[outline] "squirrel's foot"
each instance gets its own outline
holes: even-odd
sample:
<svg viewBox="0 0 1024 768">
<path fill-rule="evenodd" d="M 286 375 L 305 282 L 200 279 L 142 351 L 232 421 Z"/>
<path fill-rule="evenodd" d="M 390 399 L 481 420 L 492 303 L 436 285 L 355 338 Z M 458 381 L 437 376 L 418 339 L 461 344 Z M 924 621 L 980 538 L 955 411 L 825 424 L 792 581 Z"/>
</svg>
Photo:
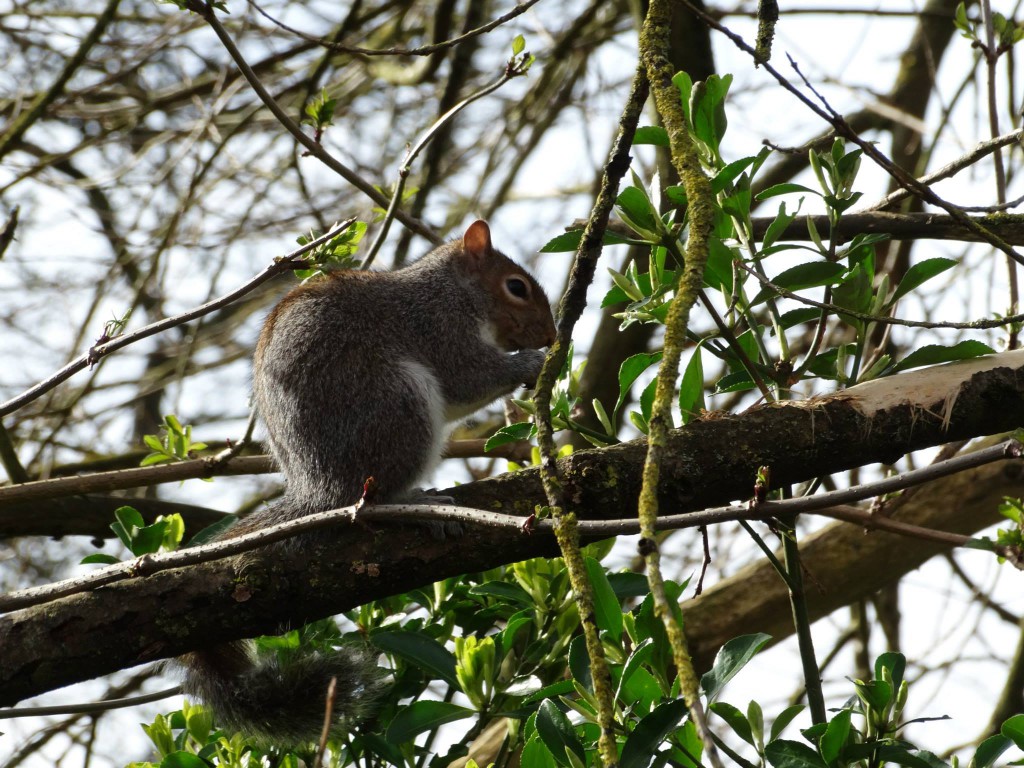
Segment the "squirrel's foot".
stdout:
<svg viewBox="0 0 1024 768">
<path fill-rule="evenodd" d="M 457 505 L 454 497 L 441 494 L 437 489 L 431 488 L 427 489 L 419 488 L 414 488 L 402 498 L 402 502 L 413 504 L 440 505 Z"/>
<path fill-rule="evenodd" d="M 401 499 L 404 503 L 442 506 L 440 505 L 455 505 L 456 501 L 453 497 L 441 494 L 435 489 L 414 488 Z M 463 528 L 460 522 L 454 521 L 429 521 L 425 523 L 434 539 L 443 540 L 449 537 L 460 537 L 463 533 Z"/>
</svg>

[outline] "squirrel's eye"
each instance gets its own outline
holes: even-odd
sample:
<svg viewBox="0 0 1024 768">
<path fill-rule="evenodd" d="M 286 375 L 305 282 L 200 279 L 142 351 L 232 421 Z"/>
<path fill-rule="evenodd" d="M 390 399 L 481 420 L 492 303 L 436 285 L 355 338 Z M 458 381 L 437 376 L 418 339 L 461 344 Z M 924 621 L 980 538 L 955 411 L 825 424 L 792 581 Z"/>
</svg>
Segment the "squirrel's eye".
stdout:
<svg viewBox="0 0 1024 768">
<path fill-rule="evenodd" d="M 519 298 L 526 299 L 528 296 L 529 291 L 525 281 L 517 277 L 507 279 L 506 286 L 507 290 L 513 295 Z"/>
</svg>

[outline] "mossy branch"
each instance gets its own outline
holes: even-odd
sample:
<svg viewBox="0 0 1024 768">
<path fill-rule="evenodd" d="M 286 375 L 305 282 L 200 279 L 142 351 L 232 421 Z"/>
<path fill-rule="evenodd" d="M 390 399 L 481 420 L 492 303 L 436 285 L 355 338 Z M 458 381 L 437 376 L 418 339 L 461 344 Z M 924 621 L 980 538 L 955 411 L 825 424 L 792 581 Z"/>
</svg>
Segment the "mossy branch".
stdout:
<svg viewBox="0 0 1024 768">
<path fill-rule="evenodd" d="M 564 512 L 566 506 L 563 485 L 558 473 L 557 456 L 550 411 L 552 387 L 567 358 L 573 330 L 586 305 L 586 297 L 602 251 L 602 241 L 621 181 L 629 167 L 629 152 L 648 90 L 643 66 L 638 66 L 628 99 L 619 121 L 619 129 L 603 173 L 600 191 L 589 218 L 571 271 L 569 285 L 560 303 L 557 336 L 538 381 L 536 395 L 538 438 L 541 455 L 540 473 L 546 497 L 555 518 L 556 537 L 565 562 L 577 604 L 589 657 L 601 731 L 598 745 L 601 762 L 608 768 L 619 765 L 615 736 L 614 688 L 596 625 L 592 592 L 581 555 L 575 514 Z"/>
<path fill-rule="evenodd" d="M 655 534 L 658 506 L 659 471 L 671 427 L 675 385 L 690 312 L 703 286 L 703 275 L 708 256 L 708 242 L 713 225 L 715 202 L 709 180 L 704 174 L 677 88 L 672 82 L 673 72 L 669 56 L 671 9 L 667 0 L 652 0 L 640 36 L 640 52 L 657 110 L 669 135 L 671 160 L 682 181 L 688 200 L 689 231 L 682 274 L 667 317 L 664 348 L 649 425 L 648 444 L 638 508 L 641 530 L 639 549 L 645 561 L 656 612 L 662 619 L 670 642 L 682 693 L 703 742 L 708 759 L 715 766 L 719 761 L 699 698 L 699 683 L 687 646 L 685 635 L 668 602 L 660 569 L 660 554 Z"/>
</svg>

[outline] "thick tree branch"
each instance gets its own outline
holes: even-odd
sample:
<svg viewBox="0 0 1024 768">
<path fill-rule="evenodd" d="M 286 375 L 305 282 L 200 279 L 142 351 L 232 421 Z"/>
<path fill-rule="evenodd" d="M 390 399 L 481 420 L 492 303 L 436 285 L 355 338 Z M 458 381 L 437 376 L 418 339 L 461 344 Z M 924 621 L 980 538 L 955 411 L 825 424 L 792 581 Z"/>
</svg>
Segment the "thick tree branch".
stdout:
<svg viewBox="0 0 1024 768">
<path fill-rule="evenodd" d="M 553 539 L 482 526 L 459 538 L 437 541 L 422 526 L 354 525 L 337 534 L 323 533 L 300 546 L 275 545 L 272 558 L 253 553 L 157 574 L 55 601 L 0 617 L 0 705 L 129 666 L 173 656 L 204 645 L 274 631 L 451 576 L 556 551 Z M 749 497 L 758 465 L 770 465 L 774 482 L 781 485 L 876 462 L 891 463 L 907 452 L 965 438 L 1005 431 L 1024 423 L 1024 352 L 1017 351 L 882 379 L 827 397 L 760 407 L 740 415 L 707 418 L 671 433 L 662 471 L 659 508 L 670 514 Z M 616 519 L 634 513 L 646 445 L 640 440 L 604 449 L 579 452 L 561 461 L 567 499 L 581 519 Z M 526 515 L 545 500 L 536 471 L 529 470 L 447 490 L 459 505 Z M 858 590 L 875 589 L 888 578 L 884 565 L 863 566 L 873 544 L 895 538 L 878 532 L 866 538 L 855 526 L 844 526 L 856 534 L 848 546 L 859 558 L 833 578 Z M 691 614 L 689 629 L 697 658 L 704 660 L 720 636 L 701 628 L 712 623 L 713 613 Z M 727 602 L 715 627 L 722 632 L 725 619 L 733 632 L 770 628 L 769 616 L 740 617 Z M 903 562 L 919 562 L 943 547 L 901 539 L 887 557 Z M 810 593 L 812 611 L 819 616 L 842 604 L 852 590 L 837 590 L 819 599 Z M 807 565 L 816 575 L 835 566 L 812 560 Z M 958 498 L 948 495 L 932 506 L 948 508 Z M 709 589 L 699 604 L 707 605 L 720 588 Z M 986 522 L 958 521 L 971 532 Z M 970 487 L 963 491 L 982 494 L 987 501 L 990 489 Z M 906 519 L 915 524 L 941 528 L 926 521 Z M 767 599 L 758 587 L 757 604 Z M 917 497 L 928 498 L 928 486 Z"/>
<path fill-rule="evenodd" d="M 934 213 L 907 213 L 870 210 L 843 214 L 833 235 L 841 242 L 848 241 L 858 234 L 884 234 L 895 240 L 951 240 L 969 242 L 981 242 L 982 238 L 949 215 Z M 968 218 L 989 230 L 1011 245 L 1024 245 L 1024 214 L 993 214 Z M 810 242 L 806 220 L 810 218 L 819 232 L 830 231 L 827 215 L 799 216 L 782 231 L 778 241 Z M 774 216 L 752 217 L 753 234 L 761 240 L 774 220 Z M 607 229 L 625 237 L 636 237 L 621 221 L 612 220 Z M 581 229 L 585 220 L 575 220 L 568 229 Z"/>
</svg>

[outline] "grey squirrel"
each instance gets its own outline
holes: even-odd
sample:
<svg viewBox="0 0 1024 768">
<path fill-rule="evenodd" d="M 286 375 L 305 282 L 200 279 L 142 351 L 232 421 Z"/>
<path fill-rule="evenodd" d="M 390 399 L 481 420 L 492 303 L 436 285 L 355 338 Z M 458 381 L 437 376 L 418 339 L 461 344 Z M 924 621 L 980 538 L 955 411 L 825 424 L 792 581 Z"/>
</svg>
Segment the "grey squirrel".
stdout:
<svg viewBox="0 0 1024 768">
<path fill-rule="evenodd" d="M 228 534 L 235 535 L 359 501 L 367 478 L 374 478 L 374 502 L 403 501 L 439 461 L 449 426 L 522 384 L 534 385 L 546 354 L 539 349 L 555 342 L 555 328 L 549 303 L 540 285 L 527 271 L 493 247 L 487 222 L 475 221 L 460 239 L 443 245 L 402 269 L 388 272 L 341 270 L 291 290 L 269 314 L 255 350 L 253 391 L 255 408 L 266 424 L 271 452 L 288 480 L 282 500 L 246 518 Z M 254 657 L 247 643 L 234 643 L 184 656 L 184 690 L 208 703 L 221 723 L 264 742 L 290 746 L 317 741 L 322 728 L 327 687 L 331 677 L 337 677 L 334 711 L 339 727 L 367 716 L 383 687 L 374 661 L 358 648 L 344 647 L 329 655 L 311 651 L 286 665 Z"/>
</svg>

